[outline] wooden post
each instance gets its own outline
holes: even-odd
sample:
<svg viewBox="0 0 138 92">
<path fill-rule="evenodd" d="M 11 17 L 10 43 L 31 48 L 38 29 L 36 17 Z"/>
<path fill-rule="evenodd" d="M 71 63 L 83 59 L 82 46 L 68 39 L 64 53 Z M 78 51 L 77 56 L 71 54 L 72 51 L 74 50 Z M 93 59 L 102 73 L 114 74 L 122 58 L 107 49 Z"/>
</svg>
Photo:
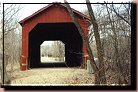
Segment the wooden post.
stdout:
<svg viewBox="0 0 138 92">
<path fill-rule="evenodd" d="M 24 56 L 22 56 L 22 61 L 20 67 L 21 65 L 21 70 L 23 71 L 28 70 L 27 63 L 27 58 Z M 23 62 L 24 61 L 26 62 Z"/>
<path fill-rule="evenodd" d="M 90 60 L 87 60 L 87 70 L 88 74 L 93 74 L 94 72 L 93 68 L 90 63 Z"/>
<path fill-rule="evenodd" d="M 84 55 L 84 68 L 87 69 L 87 61 L 89 57 L 87 56 L 89 55 Z"/>
</svg>

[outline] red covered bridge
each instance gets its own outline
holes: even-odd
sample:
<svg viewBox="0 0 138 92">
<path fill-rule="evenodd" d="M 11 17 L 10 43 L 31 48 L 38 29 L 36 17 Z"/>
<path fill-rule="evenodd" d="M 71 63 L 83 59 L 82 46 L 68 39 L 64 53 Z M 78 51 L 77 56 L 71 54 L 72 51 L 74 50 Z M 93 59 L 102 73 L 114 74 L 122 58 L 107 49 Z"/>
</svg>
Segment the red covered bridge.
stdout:
<svg viewBox="0 0 138 92">
<path fill-rule="evenodd" d="M 58 40 L 62 41 L 65 45 L 65 61 L 68 66 L 72 67 L 77 66 L 81 66 L 83 63 L 83 56 L 88 53 L 87 52 L 85 44 L 83 42 L 82 38 L 79 33 L 75 25 L 72 21 L 71 17 L 68 11 L 67 10 L 66 5 L 59 3 L 52 3 L 39 10 L 30 16 L 26 18 L 19 22 L 21 24 L 22 28 L 22 53 L 21 70 L 26 70 L 30 68 L 39 67 L 41 67 L 40 56 L 40 45 L 45 41 L 54 41 Z M 87 37 L 88 33 L 88 29 L 89 23 L 88 24 L 89 19 L 87 16 L 73 9 L 72 9 L 78 21 L 86 35 Z M 74 52 L 76 53 L 71 53 Z M 85 54 L 80 54 L 83 53 Z"/>
</svg>

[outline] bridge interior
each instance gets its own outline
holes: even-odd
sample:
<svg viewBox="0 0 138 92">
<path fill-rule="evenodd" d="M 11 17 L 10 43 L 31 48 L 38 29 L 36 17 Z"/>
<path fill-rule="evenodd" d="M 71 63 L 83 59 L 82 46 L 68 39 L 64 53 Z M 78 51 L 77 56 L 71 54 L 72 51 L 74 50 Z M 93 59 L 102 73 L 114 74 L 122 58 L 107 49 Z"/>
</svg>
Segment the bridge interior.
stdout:
<svg viewBox="0 0 138 92">
<path fill-rule="evenodd" d="M 67 65 L 69 67 L 74 67 L 81 66 L 83 60 L 82 56 L 83 48 L 83 42 L 81 37 L 74 23 L 40 23 L 36 25 L 29 34 L 29 53 L 28 58 L 29 68 L 34 68 L 49 67 L 53 67 L 53 64 L 54 64 L 55 67 L 62 67 Z M 61 63 L 41 63 L 40 58 L 41 57 L 40 52 L 40 45 L 45 41 L 56 41 L 58 40 L 62 41 L 65 45 L 65 63 L 63 62 Z"/>
</svg>

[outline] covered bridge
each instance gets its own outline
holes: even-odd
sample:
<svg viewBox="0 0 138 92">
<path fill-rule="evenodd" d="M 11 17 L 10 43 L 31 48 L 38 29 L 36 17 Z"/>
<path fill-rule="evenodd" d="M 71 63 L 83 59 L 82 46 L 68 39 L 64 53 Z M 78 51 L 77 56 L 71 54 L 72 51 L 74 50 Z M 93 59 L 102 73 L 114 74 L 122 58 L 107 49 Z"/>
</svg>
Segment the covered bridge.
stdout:
<svg viewBox="0 0 138 92">
<path fill-rule="evenodd" d="M 54 2 L 39 10 L 30 16 L 24 19 L 19 22 L 22 27 L 22 55 L 21 66 L 21 70 L 26 70 L 30 68 L 41 67 L 40 56 L 40 45 L 45 41 L 54 41 L 58 40 L 62 41 L 65 45 L 65 61 L 68 66 L 72 67 L 77 66 L 81 66 L 83 63 L 83 56 L 88 53 L 87 52 L 85 44 L 83 42 L 82 38 L 79 33 L 74 23 L 73 22 L 69 13 L 67 10 L 66 5 L 61 3 Z M 74 9 L 72 9 L 78 21 L 86 35 L 87 36 L 88 34 L 89 18 L 85 15 L 81 13 Z"/>
</svg>

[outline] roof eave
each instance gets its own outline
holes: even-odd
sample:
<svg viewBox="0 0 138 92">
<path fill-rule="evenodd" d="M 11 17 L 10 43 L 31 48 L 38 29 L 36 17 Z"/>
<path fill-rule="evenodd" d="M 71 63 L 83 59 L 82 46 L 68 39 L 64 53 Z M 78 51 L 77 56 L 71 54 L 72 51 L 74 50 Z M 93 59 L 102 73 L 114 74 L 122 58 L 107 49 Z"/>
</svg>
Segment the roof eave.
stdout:
<svg viewBox="0 0 138 92">
<path fill-rule="evenodd" d="M 19 23 L 21 26 L 24 22 L 38 14 L 44 10 L 48 8 L 54 4 L 50 4 L 46 6 L 37 11 L 29 16 L 20 21 Z"/>
<path fill-rule="evenodd" d="M 56 4 L 58 3 L 54 3 L 50 4 L 42 8 L 31 15 L 25 18 L 18 23 L 22 26 L 26 21 L 35 16 L 44 10 L 50 7 L 55 4 Z M 86 19 L 90 20 L 90 18 L 82 13 L 72 8 L 71 8 L 73 11 L 74 12 L 81 16 L 82 17 L 86 18 Z M 57 4 L 59 4 L 66 8 L 67 8 L 64 4 L 60 3 Z"/>
</svg>

